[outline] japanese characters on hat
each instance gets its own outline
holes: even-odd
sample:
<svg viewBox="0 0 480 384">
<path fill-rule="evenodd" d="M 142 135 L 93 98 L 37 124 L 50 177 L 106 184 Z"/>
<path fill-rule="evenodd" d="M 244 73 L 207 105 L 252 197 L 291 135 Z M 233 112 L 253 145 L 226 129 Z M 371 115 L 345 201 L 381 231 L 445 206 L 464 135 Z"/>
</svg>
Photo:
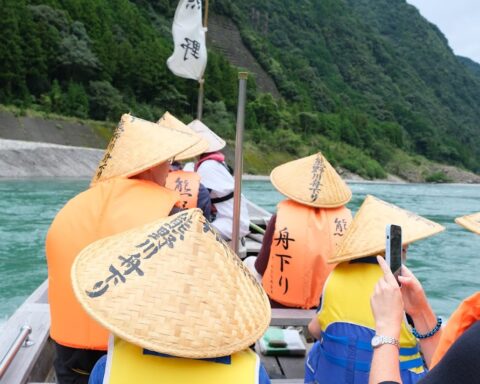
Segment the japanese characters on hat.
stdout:
<svg viewBox="0 0 480 384">
<path fill-rule="evenodd" d="M 189 132 L 175 128 L 167 127 L 134 117 L 128 114 L 123 114 L 101 161 L 92 180 L 91 185 L 117 177 L 126 178 L 137 174 L 162 163 L 193 146 L 200 141 L 199 137 Z"/>
<path fill-rule="evenodd" d="M 75 260 L 71 273 L 73 289 L 77 298 L 86 311 L 97 321 L 121 339 L 150 350 L 179 357 L 194 358 L 205 358 L 225 356 L 242 350 L 253 344 L 267 329 L 271 315 L 269 300 L 261 286 L 205 219 L 199 209 L 191 209 L 140 227 L 94 242 L 83 250 Z"/>
<path fill-rule="evenodd" d="M 159 119 L 157 123 L 168 128 L 172 128 L 187 132 L 197 136 L 200 138 L 200 141 L 194 145 L 183 152 L 175 155 L 175 160 L 181 161 L 189 159 L 197 156 L 203 153 L 208 149 L 209 143 L 204 139 L 198 135 L 190 128 L 182 122 L 168 112 L 165 112 L 163 116 Z"/>
<path fill-rule="evenodd" d="M 289 198 L 301 204 L 314 207 L 327 208 L 332 208 L 344 205 L 350 201 L 352 194 L 350 189 L 322 154 L 319 152 L 313 155 L 285 163 L 273 169 L 270 175 L 271 182 L 277 190 Z"/>
<path fill-rule="evenodd" d="M 385 241 L 386 225 L 390 224 L 394 224 L 402 227 L 402 244 L 409 244 L 416 241 L 434 235 L 446 229 L 439 224 L 368 194 L 349 226 L 343 239 L 332 258 L 328 260 L 328 263 L 337 263 L 373 255 L 377 255 L 385 251 L 386 244 Z"/>
<path fill-rule="evenodd" d="M 480 212 L 472 214 L 461 217 L 456 218 L 455 221 L 458 225 L 462 226 L 467 229 L 475 233 L 480 235 Z"/>
<path fill-rule="evenodd" d="M 210 144 L 205 152 L 207 153 L 219 151 L 225 147 L 226 143 L 225 141 L 209 128 L 199 120 L 197 119 L 188 124 L 188 126 L 205 139 Z"/>
</svg>

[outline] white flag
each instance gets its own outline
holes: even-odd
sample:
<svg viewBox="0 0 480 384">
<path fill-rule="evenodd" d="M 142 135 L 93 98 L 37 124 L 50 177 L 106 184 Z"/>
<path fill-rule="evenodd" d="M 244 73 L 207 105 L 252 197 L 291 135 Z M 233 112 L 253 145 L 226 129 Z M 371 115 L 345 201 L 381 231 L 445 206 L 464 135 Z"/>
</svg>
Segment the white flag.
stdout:
<svg viewBox="0 0 480 384">
<path fill-rule="evenodd" d="M 202 0 L 180 0 L 175 13 L 172 29 L 174 44 L 174 53 L 167 59 L 167 64 L 170 70 L 176 75 L 181 77 L 199 80 L 202 78 L 207 62 L 207 54 L 205 38 L 205 30 L 202 24 Z"/>
</svg>

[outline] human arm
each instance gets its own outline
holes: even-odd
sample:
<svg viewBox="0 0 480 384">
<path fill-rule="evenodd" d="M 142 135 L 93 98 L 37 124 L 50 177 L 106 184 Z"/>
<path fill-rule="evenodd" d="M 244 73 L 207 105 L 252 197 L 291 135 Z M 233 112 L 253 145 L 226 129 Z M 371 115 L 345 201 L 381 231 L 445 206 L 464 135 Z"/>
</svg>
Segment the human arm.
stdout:
<svg viewBox="0 0 480 384">
<path fill-rule="evenodd" d="M 401 276 L 398 277 L 400 283 L 405 312 L 409 314 L 413 321 L 416 331 L 421 334 L 426 334 L 435 328 L 437 322 L 437 318 L 429 304 L 422 286 L 418 280 L 406 266 L 402 266 Z M 419 340 L 420 345 L 423 356 L 428 367 L 430 367 L 432 357 L 439 342 L 442 331 L 441 329 L 432 336 L 425 338 Z"/>
<path fill-rule="evenodd" d="M 203 214 L 207 220 L 207 221 L 211 222 L 211 200 L 210 195 L 208 190 L 204 185 L 200 183 L 199 188 L 198 198 L 197 205 L 203 212 Z"/>
<path fill-rule="evenodd" d="M 376 335 L 387 336 L 399 340 L 401 326 L 404 314 L 403 309 L 404 305 L 400 289 L 395 279 L 383 257 L 377 257 L 378 262 L 383 271 L 384 275 L 378 282 L 374 289 L 374 293 L 371 298 L 371 306 L 375 321 L 375 329 Z M 374 349 L 374 350 L 369 380 L 369 384 L 378 384 L 384 382 L 394 382 L 401 383 L 399 364 L 399 350 L 398 346 L 390 344 L 384 344 Z"/>
<path fill-rule="evenodd" d="M 259 274 L 263 276 L 264 273 L 268 265 L 271 247 L 273 241 L 273 237 L 275 228 L 276 218 L 276 214 L 273 214 L 268 224 L 262 241 L 262 245 L 255 263 L 255 268 Z"/>
<path fill-rule="evenodd" d="M 317 314 L 315 314 L 315 315 L 312 319 L 308 325 L 308 329 L 310 334 L 316 339 L 319 340 L 321 337 L 321 333 L 322 333 L 321 329 L 317 316 Z"/>
</svg>

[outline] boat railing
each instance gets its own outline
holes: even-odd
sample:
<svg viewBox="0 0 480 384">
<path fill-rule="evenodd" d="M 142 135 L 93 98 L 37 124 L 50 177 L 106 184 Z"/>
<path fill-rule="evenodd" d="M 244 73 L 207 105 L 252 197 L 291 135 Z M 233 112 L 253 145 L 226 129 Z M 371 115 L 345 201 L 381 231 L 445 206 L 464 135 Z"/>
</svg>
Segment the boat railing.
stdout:
<svg viewBox="0 0 480 384">
<path fill-rule="evenodd" d="M 48 372 L 52 370 L 54 353 L 53 346 L 49 341 L 50 319 L 50 314 L 48 302 L 48 282 L 44 281 L 35 291 L 7 321 L 0 329 L 0 357 L 3 356 L 0 380 L 0 384 L 22 384 L 32 382 L 45 382 Z M 28 338 L 29 348 L 22 348 Z M 27 323 L 29 328 L 23 326 Z"/>
<path fill-rule="evenodd" d="M 19 333 L 8 350 L 0 362 L 0 379 L 1 379 L 15 357 L 17 353 L 21 347 L 30 347 L 33 342 L 28 338 L 32 331 L 32 327 L 25 325 L 20 328 Z"/>
</svg>

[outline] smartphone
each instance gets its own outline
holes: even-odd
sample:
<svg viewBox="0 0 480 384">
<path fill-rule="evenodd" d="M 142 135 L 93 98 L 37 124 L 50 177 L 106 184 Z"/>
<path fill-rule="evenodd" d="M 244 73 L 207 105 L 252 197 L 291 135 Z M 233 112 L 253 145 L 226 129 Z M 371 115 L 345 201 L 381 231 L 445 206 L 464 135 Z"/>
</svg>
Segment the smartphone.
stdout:
<svg viewBox="0 0 480 384">
<path fill-rule="evenodd" d="M 402 230 L 401 226 L 390 224 L 386 226 L 386 261 L 395 277 L 396 277 L 398 282 L 398 277 L 401 273 L 402 259 Z"/>
</svg>

